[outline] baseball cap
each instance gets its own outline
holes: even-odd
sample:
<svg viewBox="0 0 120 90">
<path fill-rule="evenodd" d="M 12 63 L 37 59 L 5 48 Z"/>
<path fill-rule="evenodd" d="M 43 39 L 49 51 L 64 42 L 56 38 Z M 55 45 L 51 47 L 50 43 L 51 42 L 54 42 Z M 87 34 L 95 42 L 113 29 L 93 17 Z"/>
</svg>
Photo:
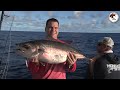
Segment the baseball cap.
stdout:
<svg viewBox="0 0 120 90">
<path fill-rule="evenodd" d="M 113 47 L 114 43 L 114 42 L 111 37 L 104 37 L 97 42 L 100 43 L 101 43 L 106 45 L 110 47 Z"/>
</svg>

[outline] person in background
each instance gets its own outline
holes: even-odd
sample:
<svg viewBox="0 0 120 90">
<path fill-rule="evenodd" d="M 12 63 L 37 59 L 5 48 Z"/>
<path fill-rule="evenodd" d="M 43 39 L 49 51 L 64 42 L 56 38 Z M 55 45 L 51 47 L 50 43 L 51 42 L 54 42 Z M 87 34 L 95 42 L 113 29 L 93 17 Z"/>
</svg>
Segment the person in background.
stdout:
<svg viewBox="0 0 120 90">
<path fill-rule="evenodd" d="M 67 59 L 66 62 L 58 64 L 41 63 L 40 62 L 39 64 L 37 59 L 28 60 L 27 63 L 28 68 L 30 71 L 32 75 L 32 78 L 35 79 L 66 79 L 66 72 L 74 72 L 76 69 L 76 58 L 74 54 L 70 52 L 68 56 L 67 55 Z M 57 19 L 53 18 L 47 20 L 45 29 L 46 35 L 45 39 L 47 40 L 51 40 L 63 43 L 65 43 L 65 42 L 58 39 L 59 29 L 59 21 Z"/>
<path fill-rule="evenodd" d="M 97 45 L 97 49 L 98 55 L 94 57 L 94 58 L 90 60 L 90 77 L 93 79 L 120 79 L 120 57 L 114 54 L 113 50 L 114 42 L 111 37 L 103 37 L 102 39 L 98 41 Z"/>
</svg>

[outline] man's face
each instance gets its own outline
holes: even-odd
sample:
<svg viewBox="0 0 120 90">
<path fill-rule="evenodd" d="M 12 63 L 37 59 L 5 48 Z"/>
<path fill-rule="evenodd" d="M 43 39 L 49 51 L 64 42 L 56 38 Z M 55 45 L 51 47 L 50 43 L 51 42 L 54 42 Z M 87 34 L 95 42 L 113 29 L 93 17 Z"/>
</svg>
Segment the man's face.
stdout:
<svg viewBox="0 0 120 90">
<path fill-rule="evenodd" d="M 59 27 L 58 22 L 49 21 L 46 27 L 46 30 L 45 30 L 47 34 L 48 37 L 52 38 L 57 39 L 58 35 L 59 31 L 58 33 L 58 29 Z"/>
<path fill-rule="evenodd" d="M 97 52 L 100 53 L 105 53 L 103 52 L 107 50 L 107 46 L 105 44 L 99 43 L 97 45 Z"/>
</svg>

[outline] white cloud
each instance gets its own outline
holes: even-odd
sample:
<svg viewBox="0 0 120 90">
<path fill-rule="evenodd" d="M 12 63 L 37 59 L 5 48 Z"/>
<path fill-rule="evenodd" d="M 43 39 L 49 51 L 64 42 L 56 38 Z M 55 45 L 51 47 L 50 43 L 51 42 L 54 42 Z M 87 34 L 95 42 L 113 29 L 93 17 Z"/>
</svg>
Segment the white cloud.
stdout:
<svg viewBox="0 0 120 90">
<path fill-rule="evenodd" d="M 33 20 L 32 19 L 32 11 L 23 11 L 24 16 L 24 20 L 29 21 Z"/>
<path fill-rule="evenodd" d="M 48 16 L 51 17 L 53 16 L 53 11 L 48 11 Z"/>
<path fill-rule="evenodd" d="M 7 15 L 13 15 L 11 14 L 15 11 L 4 11 L 4 14 Z"/>
<path fill-rule="evenodd" d="M 27 14 L 26 14 L 22 16 L 20 16 L 16 15 L 14 20 L 13 23 L 12 30 L 17 30 L 15 31 L 19 30 L 24 31 L 25 30 L 26 32 L 26 28 L 28 30 L 40 30 L 38 31 L 43 30 L 45 24 L 44 21 L 37 20 L 36 18 L 31 18 L 33 17 L 29 14 L 31 13 L 28 14 L 30 18 L 27 17 Z M 10 17 L 5 19 L 4 20 L 2 26 L 2 31 L 4 29 L 9 30 L 10 26 L 12 22 L 12 19 L 14 18 Z"/>
<path fill-rule="evenodd" d="M 81 13 L 83 12 L 81 11 L 74 11 L 74 14 L 76 18 L 79 18 Z"/>
</svg>

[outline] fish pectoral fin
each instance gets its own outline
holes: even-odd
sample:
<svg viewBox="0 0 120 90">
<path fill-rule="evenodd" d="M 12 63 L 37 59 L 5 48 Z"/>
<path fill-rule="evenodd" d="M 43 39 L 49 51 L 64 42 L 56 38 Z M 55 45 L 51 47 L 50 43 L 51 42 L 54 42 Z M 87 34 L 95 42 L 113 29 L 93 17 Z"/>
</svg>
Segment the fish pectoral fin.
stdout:
<svg viewBox="0 0 120 90">
<path fill-rule="evenodd" d="M 76 56 L 78 57 L 77 58 L 78 60 L 86 58 L 84 55 L 80 54 Z"/>
</svg>

